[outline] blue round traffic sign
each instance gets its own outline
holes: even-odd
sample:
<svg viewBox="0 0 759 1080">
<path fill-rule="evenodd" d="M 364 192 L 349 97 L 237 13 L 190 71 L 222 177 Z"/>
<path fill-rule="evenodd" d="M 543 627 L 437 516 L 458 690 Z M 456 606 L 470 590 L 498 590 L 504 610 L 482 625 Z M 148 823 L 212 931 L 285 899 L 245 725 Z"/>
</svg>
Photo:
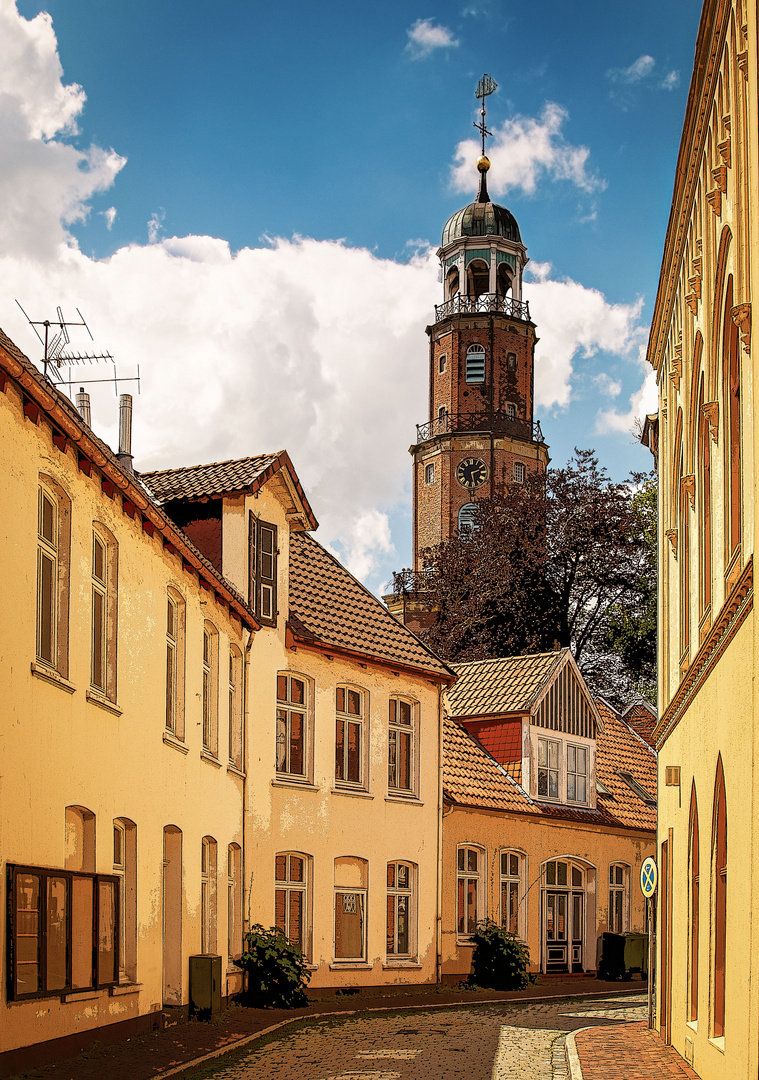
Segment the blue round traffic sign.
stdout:
<svg viewBox="0 0 759 1080">
<path fill-rule="evenodd" d="M 657 888 L 658 878 L 658 873 L 656 861 L 651 857 L 647 857 L 641 866 L 640 879 L 641 890 L 646 898 L 652 897 Z"/>
</svg>

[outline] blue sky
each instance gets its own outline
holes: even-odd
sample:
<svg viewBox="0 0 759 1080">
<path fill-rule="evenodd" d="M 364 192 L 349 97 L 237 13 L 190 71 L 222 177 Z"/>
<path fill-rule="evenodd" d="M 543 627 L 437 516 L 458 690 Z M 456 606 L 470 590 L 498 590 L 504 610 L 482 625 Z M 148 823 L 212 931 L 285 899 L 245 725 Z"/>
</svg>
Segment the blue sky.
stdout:
<svg viewBox="0 0 759 1080">
<path fill-rule="evenodd" d="M 489 101 L 491 194 L 515 213 L 532 261 L 531 310 L 541 338 L 536 371 L 538 411 L 555 463 L 564 462 L 574 444 L 594 446 L 615 478 L 649 464 L 628 431 L 650 398 L 640 357 L 654 298 L 699 15 L 696 2 L 517 4 L 504 0 L 463 0 L 415 8 L 407 2 L 376 5 L 168 0 L 115 5 L 90 0 L 0 1 L 0 130 L 8 153 L 0 175 L 0 325 L 34 358 L 34 341 L 12 302 L 17 298 L 36 316 L 79 305 L 124 372 L 139 364 L 143 378 L 135 422 L 136 463 L 147 469 L 288 447 L 324 526 L 319 533 L 373 589 L 410 558 L 410 445 L 414 423 L 425 420 L 426 326 L 439 290 L 433 255 L 446 217 L 474 196 L 473 89 L 483 70 L 495 76 L 500 89 Z M 105 437 L 114 437 L 113 399 L 102 397 L 93 422 Z"/>
</svg>

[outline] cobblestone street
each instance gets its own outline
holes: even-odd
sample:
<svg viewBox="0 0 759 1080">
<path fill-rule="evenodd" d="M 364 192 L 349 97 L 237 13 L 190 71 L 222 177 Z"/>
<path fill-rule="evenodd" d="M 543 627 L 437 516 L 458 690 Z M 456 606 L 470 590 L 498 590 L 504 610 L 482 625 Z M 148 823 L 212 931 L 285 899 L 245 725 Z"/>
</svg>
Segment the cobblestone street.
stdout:
<svg viewBox="0 0 759 1080">
<path fill-rule="evenodd" d="M 561 1001 L 519 1006 L 508 1005 L 429 1010 L 317 1022 L 269 1041 L 231 1063 L 223 1063 L 183 1075 L 187 1079 L 211 1077 L 215 1080 L 419 1080 L 561 1080 L 568 1076 L 564 1044 L 568 1033 L 579 1028 L 646 1019 L 646 999 L 643 995 L 591 1003 Z"/>
</svg>

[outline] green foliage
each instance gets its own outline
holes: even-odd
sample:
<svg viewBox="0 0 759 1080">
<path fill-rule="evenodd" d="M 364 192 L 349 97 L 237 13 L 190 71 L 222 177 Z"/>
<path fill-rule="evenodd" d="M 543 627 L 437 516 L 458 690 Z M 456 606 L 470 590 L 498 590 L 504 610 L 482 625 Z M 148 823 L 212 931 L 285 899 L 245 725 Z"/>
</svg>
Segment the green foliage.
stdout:
<svg viewBox="0 0 759 1080">
<path fill-rule="evenodd" d="M 511 933 L 490 920 L 485 920 L 477 925 L 473 938 L 475 945 L 472 961 L 472 971 L 469 977 L 469 984 L 500 990 L 522 990 L 529 984 L 527 969 L 529 962 L 529 950 L 525 943 Z"/>
<path fill-rule="evenodd" d="M 247 973 L 247 989 L 245 997 L 248 1004 L 258 1007 L 293 1008 L 309 1003 L 305 990 L 312 974 L 299 948 L 291 943 L 281 930 L 273 927 L 266 931 L 261 924 L 255 924 L 245 936 L 245 950 L 239 960 L 234 962 Z"/>
</svg>

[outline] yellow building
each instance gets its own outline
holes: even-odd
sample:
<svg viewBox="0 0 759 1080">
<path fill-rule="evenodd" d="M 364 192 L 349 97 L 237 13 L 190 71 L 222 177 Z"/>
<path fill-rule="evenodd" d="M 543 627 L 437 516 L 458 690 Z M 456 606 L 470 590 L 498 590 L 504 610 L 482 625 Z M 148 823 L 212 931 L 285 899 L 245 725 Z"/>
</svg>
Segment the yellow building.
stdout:
<svg viewBox="0 0 759 1080">
<path fill-rule="evenodd" d="M 451 672 L 308 533 L 317 526 L 287 455 L 283 453 L 142 475 L 167 511 L 238 589 L 249 597 L 261 625 L 251 648 L 248 705 L 248 747 L 244 847 L 250 922 L 281 926 L 302 948 L 313 969 L 312 987 L 436 981 L 438 970 L 438 859 L 440 791 L 441 689 L 454 680 Z"/>
<path fill-rule="evenodd" d="M 658 456 L 660 541 L 659 570 L 659 721 L 655 733 L 659 754 L 657 1028 L 704 1079 L 756 1076 L 759 1064 L 759 942 L 754 936 L 753 906 L 759 897 L 759 868 L 752 858 L 757 844 L 754 807 L 757 793 L 756 753 L 755 626 L 753 615 L 753 551 L 755 539 L 755 437 L 751 343 L 753 282 L 759 256 L 757 101 L 757 5 L 745 0 L 706 0 L 702 13 L 648 354 L 658 379 L 659 414 L 647 421 L 644 440 Z"/>
<path fill-rule="evenodd" d="M 460 979 L 469 973 L 473 948 L 471 936 L 477 922 L 488 917 L 516 934 L 530 946 L 531 970 L 548 974 L 579 974 L 596 972 L 598 938 L 604 933 L 646 932 L 645 904 L 638 883 L 641 862 L 655 851 L 656 803 L 656 755 L 645 736 L 653 718 L 646 706 L 629 711 L 627 720 L 603 701 L 592 700 L 568 648 L 557 652 L 453 664 L 458 680 L 447 693 L 444 749 L 443 874 L 443 975 Z"/>
<path fill-rule="evenodd" d="M 0 332 L 0 498 L 3 617 L 0 623 L 2 690 L 0 836 L 7 930 L 0 938 L 3 978 L 0 1031 L 0 1069 L 15 1072 L 36 1059 L 31 1045 L 63 1039 L 78 1047 L 96 1029 L 117 1024 L 121 1036 L 160 1025 L 163 1011 L 189 1003 L 189 956 L 201 953 L 221 955 L 222 993 L 239 990 L 242 978 L 231 962 L 241 949 L 243 886 L 242 663 L 257 623 L 248 605 L 155 503 L 131 471 L 128 453 L 118 460 L 71 405 Z M 231 668 L 235 673 L 234 689 L 219 686 Z"/>
</svg>

